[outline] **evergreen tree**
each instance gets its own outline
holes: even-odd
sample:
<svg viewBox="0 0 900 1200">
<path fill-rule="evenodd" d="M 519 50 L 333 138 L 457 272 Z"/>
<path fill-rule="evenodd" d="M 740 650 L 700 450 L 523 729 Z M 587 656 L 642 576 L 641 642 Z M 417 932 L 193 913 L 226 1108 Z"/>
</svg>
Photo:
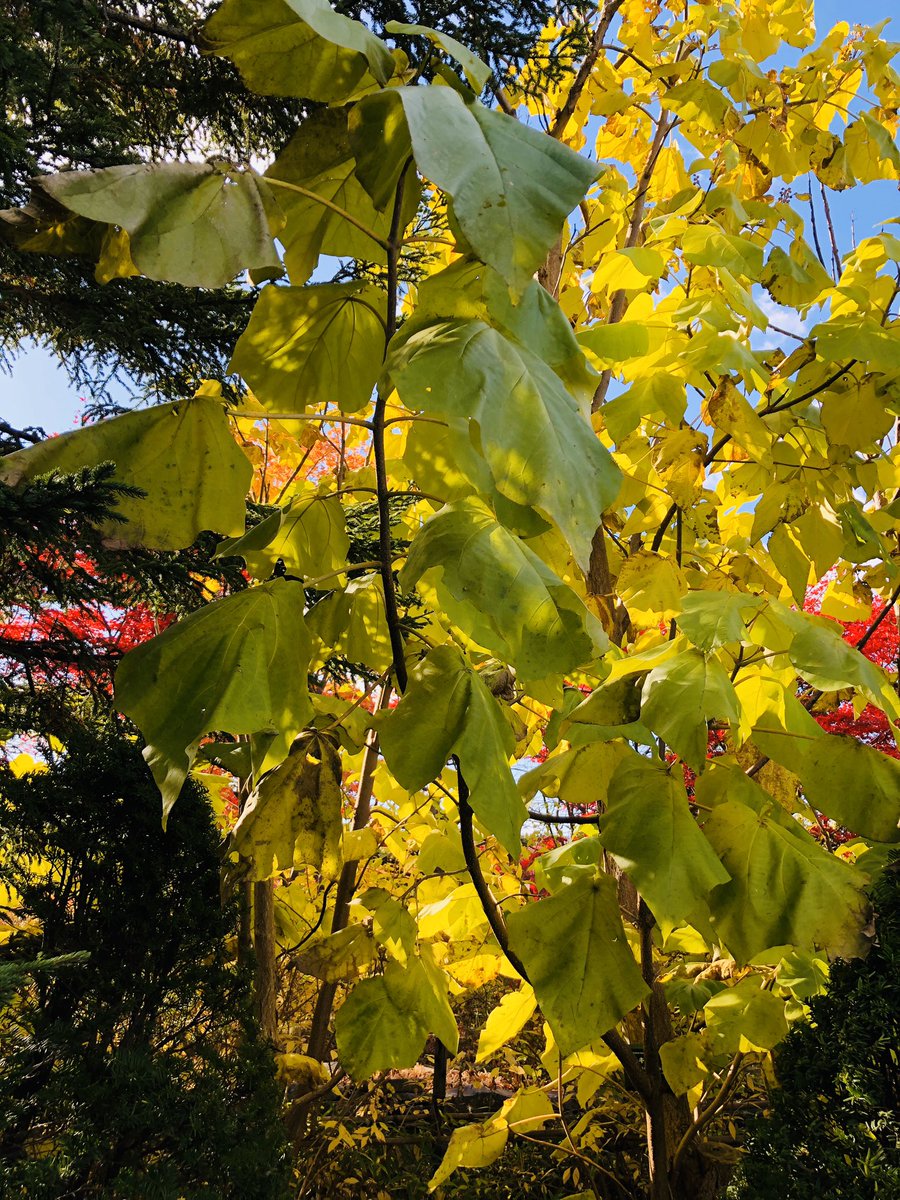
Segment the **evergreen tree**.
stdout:
<svg viewBox="0 0 900 1200">
<path fill-rule="evenodd" d="M 0 133 L 0 210 L 27 202 L 31 177 L 61 167 L 86 168 L 214 154 L 238 161 L 279 151 L 310 106 L 301 101 L 250 95 L 229 61 L 202 53 L 198 30 L 215 5 L 208 0 L 153 0 L 138 13 L 96 0 L 11 0 L 0 14 L 0 102 L 6 125 Z M 10 365 L 21 346 L 35 340 L 60 356 L 73 383 L 89 396 L 93 412 L 111 412 L 110 383 L 117 380 L 152 400 L 175 399 L 191 393 L 199 377 L 224 375 L 233 345 L 246 324 L 256 297 L 252 288 L 236 286 L 203 293 L 140 278 L 97 283 L 91 252 L 82 259 L 54 255 L 54 244 L 7 211 L 0 222 L 0 364 Z M 354 0 L 337 7 L 352 16 L 364 15 L 380 33 L 391 20 L 439 26 L 461 38 L 491 62 L 498 80 L 514 67 L 533 44 L 553 5 L 543 0 L 473 0 L 461 6 L 442 0 L 377 0 L 373 5 Z M 399 38 L 415 69 L 416 39 Z"/>
</svg>

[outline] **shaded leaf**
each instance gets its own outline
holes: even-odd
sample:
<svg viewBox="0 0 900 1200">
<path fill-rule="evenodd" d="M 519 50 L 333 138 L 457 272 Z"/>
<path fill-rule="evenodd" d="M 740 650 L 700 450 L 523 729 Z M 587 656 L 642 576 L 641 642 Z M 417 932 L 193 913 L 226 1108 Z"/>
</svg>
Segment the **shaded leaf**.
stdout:
<svg viewBox="0 0 900 1200">
<path fill-rule="evenodd" d="M 145 492 L 143 498 L 118 498 L 115 507 L 127 522 L 106 521 L 102 527 L 105 544 L 115 548 L 145 547 L 172 551 L 190 546 L 201 531 L 210 530 L 225 534 L 242 533 L 245 520 L 245 499 L 252 477 L 252 466 L 232 438 L 222 400 L 199 394 L 192 399 L 129 413 L 55 437 L 0 459 L 0 478 L 12 486 L 52 471 L 65 473 L 111 461 L 116 464 L 116 479 Z"/>
<path fill-rule="evenodd" d="M 384 345 L 384 293 L 354 281 L 346 284 L 322 284 L 299 288 L 270 285 L 262 290 L 248 325 L 236 345 L 229 369 L 241 374 L 265 408 L 271 411 L 308 412 L 332 403 L 344 411 L 357 411 L 368 403 L 381 368 Z"/>
<path fill-rule="evenodd" d="M 435 569 L 438 593 L 447 612 L 474 640 L 515 665 L 530 679 L 541 679 L 557 671 L 566 671 L 588 662 L 606 649 L 608 642 L 600 624 L 579 599 L 525 544 L 501 526 L 485 506 L 474 500 L 464 500 L 444 507 L 425 525 L 414 540 L 401 575 L 401 586 L 412 587 L 429 569 Z"/>
<path fill-rule="evenodd" d="M 234 850 L 251 862 L 251 877 L 257 880 L 267 879 L 282 871 L 312 866 L 326 879 L 335 879 L 341 867 L 341 770 L 340 759 L 332 743 L 326 738 L 311 734 L 297 739 L 285 761 L 264 776 L 247 800 L 232 833 L 231 843 Z"/>
<path fill-rule="evenodd" d="M 628 944 L 619 912 L 615 880 L 610 876 L 598 875 L 590 879 L 582 877 L 548 899 L 533 903 L 508 917 L 510 946 L 523 962 L 542 1010 L 553 1032 L 563 1057 L 601 1037 L 640 1002 L 648 991 Z"/>
<path fill-rule="evenodd" d="M 234 734 L 268 732 L 289 740 L 313 715 L 306 684 L 310 642 L 303 619 L 304 595 L 301 584 L 279 580 L 232 595 L 202 608 L 124 656 L 115 675 L 115 705 L 138 725 L 147 743 L 144 754 L 162 794 L 164 816 L 175 802 L 196 754 L 198 741 L 206 732 L 221 731 Z"/>
<path fill-rule="evenodd" d="M 89 172 L 63 172 L 41 178 L 40 186 L 71 211 L 96 221 L 123 227 L 129 235 L 130 257 L 141 272 L 150 278 L 196 287 L 217 288 L 231 281 L 242 269 L 281 270 L 270 230 L 269 212 L 276 211 L 263 181 L 254 173 L 214 162 L 201 163 L 174 162 L 117 166 Z"/>
</svg>

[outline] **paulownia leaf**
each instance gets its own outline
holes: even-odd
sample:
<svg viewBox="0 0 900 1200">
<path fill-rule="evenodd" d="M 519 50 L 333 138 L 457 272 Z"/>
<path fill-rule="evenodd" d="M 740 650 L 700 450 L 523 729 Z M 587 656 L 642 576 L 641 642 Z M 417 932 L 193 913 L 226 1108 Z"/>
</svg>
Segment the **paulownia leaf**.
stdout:
<svg viewBox="0 0 900 1200">
<path fill-rule="evenodd" d="M 649 550 L 641 549 L 630 555 L 624 561 L 616 583 L 616 590 L 633 620 L 649 625 L 671 617 L 679 610 L 683 596 L 687 591 L 687 582 L 679 566 L 672 560 Z"/>
<path fill-rule="evenodd" d="M 268 579 L 280 559 L 288 573 L 306 579 L 315 578 L 334 572 L 336 577 L 347 564 L 349 545 L 343 509 L 337 497 L 312 491 L 302 495 L 283 508 L 278 509 L 242 536 L 219 544 L 215 555 L 220 558 L 238 556 L 243 558 L 249 571 L 258 579 Z"/>
<path fill-rule="evenodd" d="M 691 814 L 680 767 L 676 767 L 678 774 L 660 764 L 632 753 L 617 768 L 610 782 L 606 808 L 600 816 L 600 841 L 630 877 L 656 917 L 664 939 L 677 924 L 687 923 L 704 911 L 710 890 L 730 879 Z"/>
<path fill-rule="evenodd" d="M 355 979 L 372 965 L 376 956 L 376 945 L 371 930 L 364 924 L 354 923 L 335 933 L 328 935 L 292 957 L 292 965 L 305 974 L 310 975 L 322 981 L 331 983 Z"/>
<path fill-rule="evenodd" d="M 713 890 L 709 902 L 714 926 L 731 953 L 742 963 L 773 946 L 793 945 L 808 949 L 823 948 L 832 956 L 851 957 L 864 953 L 866 946 L 862 931 L 867 915 L 863 876 L 817 844 L 791 816 L 740 770 L 729 771 L 728 799 L 716 805 L 702 828 L 732 880 Z M 707 798 L 703 789 L 697 799 Z"/>
<path fill-rule="evenodd" d="M 809 746 L 804 759 L 801 783 L 808 800 L 818 809 L 862 836 L 884 842 L 900 841 L 900 761 L 848 736 L 826 734 Z"/>
<path fill-rule="evenodd" d="M 556 1115 L 553 1105 L 544 1091 L 538 1085 L 522 1089 L 504 1103 L 496 1116 L 482 1123 L 457 1128 L 452 1134 L 442 1162 L 429 1182 L 428 1190 L 433 1193 L 457 1168 L 486 1166 L 497 1160 L 504 1151 L 510 1131 L 525 1134 L 539 1129 Z"/>
<path fill-rule="evenodd" d="M 788 1034 L 784 1001 L 771 991 L 762 987 L 760 977 L 751 975 L 718 992 L 704 1006 L 707 1028 L 707 1037 L 714 1052 L 731 1054 L 756 1050 L 771 1050 Z"/>
<path fill-rule="evenodd" d="M 248 799 L 232 832 L 232 848 L 251 862 L 251 878 L 265 880 L 282 871 L 312 866 L 326 879 L 334 879 L 341 867 L 341 763 L 334 745 L 325 737 L 310 733 L 297 739 L 285 761 L 264 776 Z"/>
<path fill-rule="evenodd" d="M 695 770 L 699 771 L 706 758 L 708 739 L 707 721 L 715 718 L 737 721 L 741 715 L 736 693 L 727 673 L 717 659 L 707 657 L 695 650 L 687 650 L 652 670 L 644 682 L 642 693 L 641 721 L 658 734 Z"/>
<path fill-rule="evenodd" d="M 557 797 L 567 804 L 573 805 L 604 804 L 607 798 L 607 789 L 614 772 L 628 752 L 623 742 L 591 741 L 550 757 L 519 777 L 518 788 L 527 801 L 539 791 L 546 796 Z"/>
<path fill-rule="evenodd" d="M 213 289 L 225 285 L 243 269 L 280 270 L 270 228 L 270 214 L 276 211 L 264 183 L 254 172 L 216 163 L 169 163 L 116 166 L 88 172 L 62 172 L 41 178 L 39 185 L 68 209 L 93 220 L 123 227 L 129 235 L 131 259 L 148 278 Z"/>
<path fill-rule="evenodd" d="M 641 1001 L 648 991 L 628 944 L 620 917 L 615 881 L 611 876 L 597 875 L 592 878 L 580 878 L 550 898 L 529 905 L 508 917 L 510 947 L 522 959 L 542 1010 L 554 1034 L 561 1053 L 566 1056 L 602 1036 Z"/>
<path fill-rule="evenodd" d="M 402 587 L 412 587 L 428 569 L 435 569 L 438 593 L 445 607 L 468 635 L 503 659 L 516 665 L 527 678 L 536 680 L 583 665 L 605 651 L 609 643 L 598 620 L 588 611 L 580 599 L 525 544 L 500 525 L 486 507 L 477 500 L 461 500 L 440 510 L 422 529 L 413 542 L 401 576 Z"/>
<path fill-rule="evenodd" d="M 532 281 L 516 301 L 510 295 L 508 286 L 498 272 L 476 259 L 461 257 L 443 270 L 428 277 L 418 287 L 416 318 L 422 322 L 450 320 L 476 320 L 493 327 L 509 339 L 538 357 L 561 379 L 568 392 L 577 399 L 586 415 L 599 379 L 599 374 L 590 367 L 568 320 L 559 304 L 537 281 Z"/>
<path fill-rule="evenodd" d="M 247 328 L 237 342 L 229 369 L 242 375 L 264 407 L 272 411 L 306 412 L 331 403 L 346 411 L 357 411 L 368 402 L 381 369 L 384 344 L 384 292 L 356 282 L 344 284 L 322 284 L 299 288 L 270 285 L 262 290 Z"/>
<path fill-rule="evenodd" d="M 468 417 L 478 424 L 477 439 L 498 492 L 516 505 L 538 508 L 556 522 L 583 568 L 587 569 L 593 537 L 603 510 L 613 503 L 621 483 L 620 472 L 592 429 L 588 419 L 557 376 L 539 357 L 480 320 L 453 320 L 429 324 L 407 333 L 390 358 L 389 372 L 405 406 L 448 418 Z"/>
<path fill-rule="evenodd" d="M 360 156 L 374 155 L 384 179 L 386 202 L 379 210 L 361 181 L 361 164 L 355 160 L 348 129 L 348 110 L 344 108 L 323 108 L 308 116 L 265 174 L 275 180 L 300 186 L 347 212 L 384 242 L 389 236 L 398 177 L 409 157 L 409 150 L 396 165 L 396 174 L 389 171 L 385 161 L 385 141 L 391 131 L 366 129 Z M 386 252 L 379 243 L 329 207 L 315 199 L 273 184 L 286 225 L 278 237 L 284 246 L 284 260 L 293 284 L 304 284 L 314 270 L 320 253 L 381 263 L 386 262 Z M 414 169 L 408 170 L 405 181 L 401 227 L 405 227 L 414 216 L 420 192 Z M 349 110 L 350 130 L 358 124 L 358 106 Z"/>
<path fill-rule="evenodd" d="M 564 220 L 597 177 L 598 167 L 547 135 L 500 112 L 475 103 L 467 103 L 450 87 L 405 87 L 394 89 L 392 104 L 403 104 L 418 170 L 452 198 L 452 213 L 465 239 L 478 258 L 495 268 L 521 294 L 559 233 Z"/>
<path fill-rule="evenodd" d="M 679 628 L 698 649 L 708 652 L 728 643 L 740 642 L 746 638 L 747 631 L 745 622 L 762 604 L 761 598 L 747 593 L 696 591 L 683 596 L 677 622 Z"/>
<path fill-rule="evenodd" d="M 374 671 L 384 670 L 391 664 L 392 655 L 381 581 L 375 574 L 353 578 L 343 590 L 336 591 L 317 603 L 308 614 L 307 623 L 310 633 L 319 639 L 323 648 L 351 662 L 364 662 Z"/>
<path fill-rule="evenodd" d="M 355 986 L 337 1014 L 335 1028 L 339 1059 L 354 1079 L 364 1079 L 379 1071 L 413 1066 L 423 1049 L 429 1033 L 434 1033 L 454 1055 L 458 1046 L 458 1033 L 455 1020 L 447 998 L 445 974 L 423 957 L 411 957 L 405 967 L 394 961 L 388 963 L 382 976 L 364 980 Z"/>
<path fill-rule="evenodd" d="M 127 523 L 108 521 L 102 527 L 105 544 L 115 548 L 144 547 L 172 551 L 190 546 L 202 530 L 236 535 L 244 530 L 245 499 L 252 477 L 252 467 L 231 436 L 222 400 L 199 394 L 192 399 L 127 413 L 56 437 L 0 459 L 0 478 L 11 486 L 52 471 L 71 472 L 112 460 L 116 465 L 116 479 L 144 491 L 143 498 L 120 498 L 115 506 Z"/>
<path fill-rule="evenodd" d="M 514 736 L 491 693 L 454 647 L 444 645 L 431 650 L 411 671 L 408 688 L 398 707 L 379 721 L 381 747 L 390 770 L 399 783 L 414 792 L 438 777 L 451 755 L 457 755 L 470 793 L 469 801 L 480 822 L 516 857 L 521 850 L 520 832 L 526 813 L 508 765 L 514 747 Z"/>
<path fill-rule="evenodd" d="M 492 74 L 491 68 L 471 50 L 457 40 L 445 33 L 427 26 L 416 24 L 407 24 L 396 21 L 389 21 L 385 27 L 387 33 L 411 36 L 420 35 L 428 38 L 436 46 L 458 62 L 462 68 L 467 80 L 474 91 L 479 94 L 484 88 Z"/>
<path fill-rule="evenodd" d="M 300 730 L 313 715 L 306 684 L 310 641 L 303 619 L 304 593 L 300 583 L 276 580 L 207 605 L 124 656 L 115 675 L 116 706 L 135 721 L 147 743 L 144 754 L 162 794 L 164 818 L 176 800 L 196 754 L 199 739 L 208 732 L 252 733 L 267 732 L 288 737 Z"/>
<path fill-rule="evenodd" d="M 226 0 L 204 26 L 204 37 L 214 52 L 233 60 L 249 90 L 262 94 L 296 97 L 330 103 L 344 103 L 369 82 L 387 83 L 394 71 L 394 61 L 387 47 L 363 25 L 336 12 L 326 0 Z"/>
<path fill-rule="evenodd" d="M 507 993 L 489 1015 L 479 1038 L 476 1062 L 483 1062 L 498 1049 L 521 1031 L 534 1014 L 537 1004 L 534 992 L 530 985 L 523 982 L 519 990 Z"/>
<path fill-rule="evenodd" d="M 534 864 L 534 873 L 535 883 L 539 890 L 543 889 L 553 894 L 563 889 L 582 876 L 591 878 L 595 875 L 602 856 L 602 846 L 597 836 L 585 836 L 539 855 Z"/>
</svg>

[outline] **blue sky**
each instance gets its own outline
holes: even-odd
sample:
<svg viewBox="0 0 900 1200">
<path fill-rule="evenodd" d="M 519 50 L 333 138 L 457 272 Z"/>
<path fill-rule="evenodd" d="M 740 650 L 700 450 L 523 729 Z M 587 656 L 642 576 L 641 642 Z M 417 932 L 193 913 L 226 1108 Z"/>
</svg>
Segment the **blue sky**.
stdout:
<svg viewBox="0 0 900 1200">
<path fill-rule="evenodd" d="M 19 354 L 10 375 L 0 375 L 0 414 L 14 425 L 40 425 L 49 433 L 62 431 L 75 425 L 81 409 L 78 393 L 72 386 L 56 357 L 38 347 Z M 900 214 L 900 197 L 896 184 L 881 182 L 844 193 L 829 193 L 829 200 L 842 251 L 849 247 L 849 232 L 853 220 L 857 241 L 874 232 L 878 222 Z M 836 22 L 849 19 L 872 26 L 889 17 L 900 18 L 897 0 L 857 0 L 848 14 L 848 0 L 815 0 L 817 31 L 820 38 Z M 900 42 L 900 19 L 895 19 L 893 28 L 885 32 Z"/>
</svg>

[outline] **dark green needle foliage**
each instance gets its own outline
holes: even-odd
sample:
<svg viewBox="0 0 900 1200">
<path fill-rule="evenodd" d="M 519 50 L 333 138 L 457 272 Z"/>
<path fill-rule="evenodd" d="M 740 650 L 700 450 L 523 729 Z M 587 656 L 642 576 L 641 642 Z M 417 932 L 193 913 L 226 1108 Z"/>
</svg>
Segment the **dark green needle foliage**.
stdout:
<svg viewBox="0 0 900 1200">
<path fill-rule="evenodd" d="M 3 978 L 19 967 L 16 996 L 0 1010 L 0 1197 L 39 1200 L 72 1196 L 173 1200 L 183 1197 L 268 1200 L 285 1195 L 287 1167 L 270 1052 L 260 1041 L 250 1014 L 246 981 L 231 965 L 229 951 L 235 914 L 219 904 L 218 840 L 206 797 L 197 785 L 188 783 L 166 831 L 161 828 L 158 795 L 137 746 L 113 721 L 86 723 L 71 718 L 65 730 L 65 748 L 48 770 L 15 779 L 6 767 L 0 780 L 0 880 L 20 893 L 19 933 L 4 947 Z M 41 923 L 32 934 L 21 923 L 31 918 Z"/>
<path fill-rule="evenodd" d="M 896 855 L 872 892 L 876 911 L 877 942 L 866 959 L 834 964 L 827 993 L 811 1002 L 810 1020 L 794 1030 L 776 1054 L 776 1067 L 780 1088 L 773 1093 L 771 1114 L 752 1125 L 738 1182 L 729 1194 L 737 1200 L 892 1200 L 900 1196 L 900 856 Z"/>
</svg>

